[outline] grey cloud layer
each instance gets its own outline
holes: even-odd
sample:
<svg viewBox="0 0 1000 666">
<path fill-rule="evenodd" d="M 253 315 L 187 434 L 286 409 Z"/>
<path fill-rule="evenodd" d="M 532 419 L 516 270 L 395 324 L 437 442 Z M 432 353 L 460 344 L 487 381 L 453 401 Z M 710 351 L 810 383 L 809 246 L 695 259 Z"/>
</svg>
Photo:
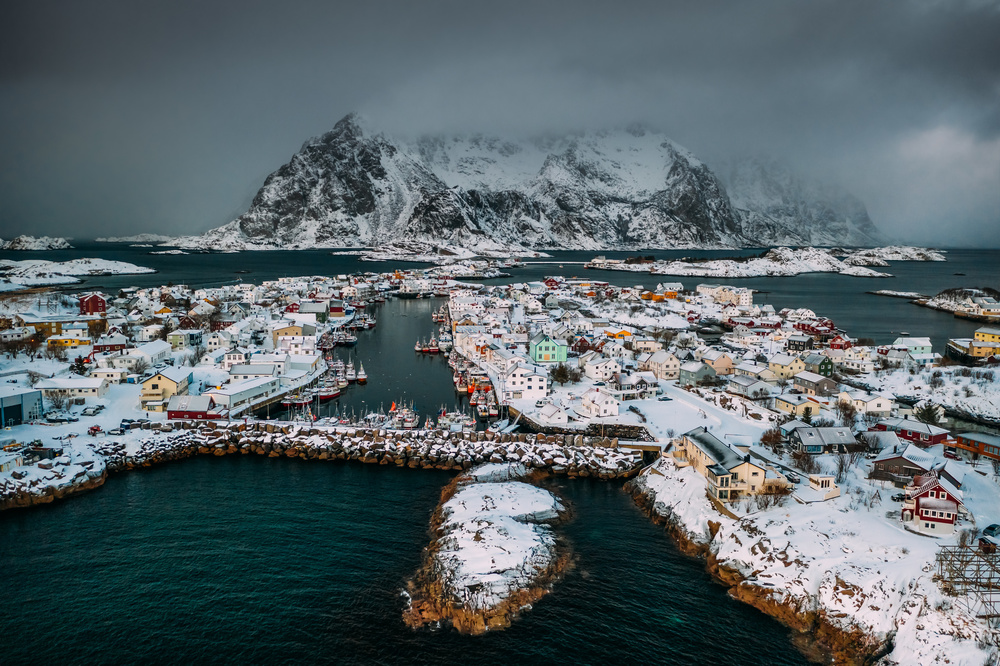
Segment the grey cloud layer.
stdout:
<svg viewBox="0 0 1000 666">
<path fill-rule="evenodd" d="M 29 231 L 83 236 L 146 230 L 193 233 L 224 222 L 242 211 L 260 182 L 308 137 L 324 131 L 349 111 L 359 110 L 398 133 L 477 131 L 521 134 L 643 122 L 655 124 L 710 162 L 735 153 L 767 151 L 805 169 L 839 179 L 867 201 L 876 222 L 890 234 L 918 242 L 972 241 L 985 228 L 1000 232 L 1000 14 L 998 3 L 763 2 L 619 3 L 568 2 L 304 3 L 8 3 L 0 13 L 0 193 L 0 236 Z"/>
</svg>

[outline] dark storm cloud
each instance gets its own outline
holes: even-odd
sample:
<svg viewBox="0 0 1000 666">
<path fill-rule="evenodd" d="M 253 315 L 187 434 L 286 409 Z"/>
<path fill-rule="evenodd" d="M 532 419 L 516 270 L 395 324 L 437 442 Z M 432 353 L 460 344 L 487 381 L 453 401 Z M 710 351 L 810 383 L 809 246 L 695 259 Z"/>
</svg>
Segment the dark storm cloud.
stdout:
<svg viewBox="0 0 1000 666">
<path fill-rule="evenodd" d="M 143 231 L 196 232 L 227 221 L 243 210 L 259 183 L 307 138 L 326 130 L 346 113 L 360 109 L 393 133 L 478 131 L 520 134 L 617 125 L 640 120 L 662 129 L 710 162 L 735 153 L 766 151 L 810 171 L 841 180 L 867 202 L 877 224 L 905 240 L 940 243 L 1000 231 L 1000 16 L 997 2 L 779 2 L 664 3 L 524 2 L 325 3 L 205 2 L 122 3 L 90 2 L 6 3 L 0 15 L 0 237 L 25 232 L 86 236 Z"/>
</svg>

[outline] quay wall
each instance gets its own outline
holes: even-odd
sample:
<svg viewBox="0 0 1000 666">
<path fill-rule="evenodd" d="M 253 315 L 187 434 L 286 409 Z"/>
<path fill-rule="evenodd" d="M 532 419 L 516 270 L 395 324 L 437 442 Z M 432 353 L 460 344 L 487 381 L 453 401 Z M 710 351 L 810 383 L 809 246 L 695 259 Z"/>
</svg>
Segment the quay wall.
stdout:
<svg viewBox="0 0 1000 666">
<path fill-rule="evenodd" d="M 374 430 L 359 428 L 308 427 L 250 421 L 246 423 L 174 422 L 175 431 L 169 433 L 152 431 L 136 445 L 108 437 L 95 446 L 110 472 L 127 471 L 200 455 L 257 455 L 314 460 L 335 460 L 413 468 L 462 471 L 483 463 L 519 462 L 529 469 L 572 478 L 626 479 L 636 475 L 642 464 L 642 453 L 616 448 L 611 439 L 573 435 L 458 433 L 436 430 Z M 0 510 L 49 501 L 103 484 L 103 476 L 98 483 L 85 483 L 53 493 L 17 486 L 0 494 Z"/>
</svg>

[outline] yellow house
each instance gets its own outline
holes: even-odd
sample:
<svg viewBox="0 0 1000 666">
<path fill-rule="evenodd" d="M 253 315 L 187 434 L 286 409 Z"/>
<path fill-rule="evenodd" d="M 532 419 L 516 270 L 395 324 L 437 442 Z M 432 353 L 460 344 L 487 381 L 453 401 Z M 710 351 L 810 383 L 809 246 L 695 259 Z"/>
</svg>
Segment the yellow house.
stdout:
<svg viewBox="0 0 1000 666">
<path fill-rule="evenodd" d="M 171 395 L 183 395 L 187 393 L 191 377 L 191 373 L 178 368 L 167 368 L 142 382 L 140 397 L 142 410 L 160 412 L 165 411 Z"/>
<path fill-rule="evenodd" d="M 769 368 L 779 379 L 790 379 L 799 373 L 805 370 L 805 365 L 803 360 L 798 357 L 785 354 L 775 354 L 769 361 Z"/>
<path fill-rule="evenodd" d="M 974 340 L 982 342 L 989 342 L 1000 343 L 1000 328 L 988 327 L 981 327 L 974 332 Z"/>
<path fill-rule="evenodd" d="M 780 411 L 786 413 L 799 417 L 805 416 L 807 413 L 813 416 L 817 415 L 823 405 L 813 397 L 802 394 L 784 394 L 779 396 L 775 397 L 775 408 Z"/>
<path fill-rule="evenodd" d="M 279 338 L 283 336 L 303 336 L 303 328 L 301 324 L 288 324 L 272 329 L 273 344 L 277 347 Z"/>
<path fill-rule="evenodd" d="M 88 346 L 92 344 L 91 338 L 81 338 L 63 335 L 50 336 L 46 341 L 49 348 L 75 348 L 79 346 Z"/>
<path fill-rule="evenodd" d="M 160 315 L 166 314 L 170 314 L 173 312 L 169 307 L 165 306 L 164 306 L 159 309 L 155 311 L 155 314 Z"/>
<path fill-rule="evenodd" d="M 699 427 L 684 434 L 679 441 L 675 450 L 674 456 L 679 466 L 691 466 L 708 480 L 708 491 L 710 495 L 723 502 L 731 502 L 745 495 L 757 494 L 764 490 L 766 479 L 766 470 L 752 462 L 750 458 L 719 439 L 703 427 Z"/>
<path fill-rule="evenodd" d="M 628 331 L 623 329 L 619 330 L 610 330 L 610 329 L 604 332 L 607 337 L 622 340 L 632 337 L 632 333 Z"/>
</svg>

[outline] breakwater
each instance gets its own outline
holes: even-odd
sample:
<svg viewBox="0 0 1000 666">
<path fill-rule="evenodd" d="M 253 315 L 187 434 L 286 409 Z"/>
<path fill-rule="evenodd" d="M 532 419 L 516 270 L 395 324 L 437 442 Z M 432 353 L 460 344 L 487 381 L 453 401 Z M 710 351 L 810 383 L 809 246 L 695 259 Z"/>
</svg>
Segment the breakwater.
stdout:
<svg viewBox="0 0 1000 666">
<path fill-rule="evenodd" d="M 308 427 L 258 422 L 243 423 L 175 422 L 173 432 L 150 431 L 139 440 L 104 439 L 93 447 L 109 473 L 146 467 L 200 455 L 258 455 L 309 460 L 349 461 L 412 468 L 462 471 L 484 463 L 519 463 L 530 469 L 571 477 L 610 479 L 629 478 L 637 473 L 642 463 L 641 453 L 617 448 L 617 441 L 605 438 L 586 438 L 581 435 L 497 434 L 486 432 L 461 433 L 437 430 L 414 430 L 410 431 Z M 0 509 L 31 505 L 30 497 L 52 497 L 46 501 L 97 486 L 82 475 L 78 484 L 60 480 L 60 492 L 47 492 L 44 479 L 31 485 L 19 484 L 3 490 Z"/>
</svg>

